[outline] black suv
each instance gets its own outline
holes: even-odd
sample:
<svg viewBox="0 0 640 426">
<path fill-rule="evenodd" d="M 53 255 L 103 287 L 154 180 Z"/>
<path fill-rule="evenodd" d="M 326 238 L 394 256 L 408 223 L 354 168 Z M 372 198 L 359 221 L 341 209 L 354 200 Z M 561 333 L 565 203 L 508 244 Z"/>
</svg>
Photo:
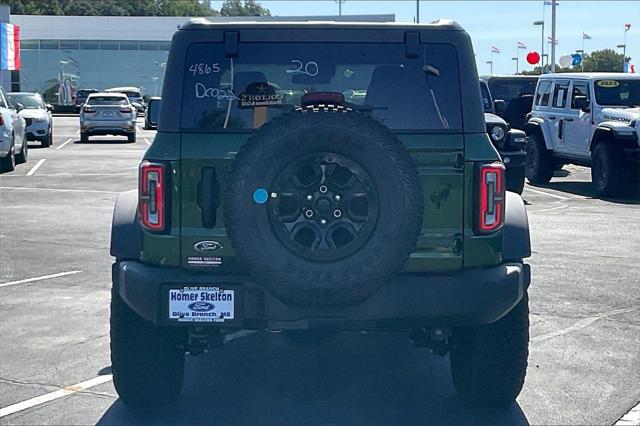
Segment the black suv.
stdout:
<svg viewBox="0 0 640 426">
<path fill-rule="evenodd" d="M 506 168 L 506 190 L 521 194 L 524 188 L 525 183 L 526 143 L 526 133 L 520 130 L 512 129 L 506 121 L 496 114 L 496 106 L 500 107 L 500 100 L 494 101 L 492 97 L 487 84 L 484 80 L 480 80 L 481 94 L 487 131 L 492 142 L 500 154 L 503 162 Z"/>
<path fill-rule="evenodd" d="M 486 132 L 474 55 L 469 35 L 453 21 L 440 21 L 426 25 L 326 23 L 213 23 L 200 18 L 185 25 L 174 35 L 167 64 L 157 134 L 139 166 L 139 190 L 122 193 L 117 199 L 112 227 L 113 283 L 111 310 L 111 356 L 115 388 L 127 405 L 162 404 L 176 399 L 182 387 L 186 353 L 195 356 L 209 347 L 222 347 L 226 335 L 239 330 L 276 330 L 294 342 L 312 340 L 328 332 L 382 330 L 405 333 L 415 344 L 449 356 L 454 386 L 465 401 L 493 405 L 510 405 L 522 389 L 527 363 L 529 266 L 522 260 L 530 255 L 528 224 L 523 202 L 517 194 L 505 191 L 505 169 Z"/>
</svg>

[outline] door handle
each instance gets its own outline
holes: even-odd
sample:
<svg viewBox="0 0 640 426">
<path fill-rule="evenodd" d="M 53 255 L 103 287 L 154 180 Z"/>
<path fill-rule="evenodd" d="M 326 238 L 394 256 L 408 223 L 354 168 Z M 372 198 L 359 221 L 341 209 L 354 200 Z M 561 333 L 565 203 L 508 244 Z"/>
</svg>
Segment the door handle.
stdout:
<svg viewBox="0 0 640 426">
<path fill-rule="evenodd" d="M 571 122 L 575 120 L 572 118 L 565 118 L 564 120 L 568 122 Z"/>
<path fill-rule="evenodd" d="M 549 116 L 548 119 L 553 120 L 557 119 L 556 118 L 556 116 Z"/>
</svg>

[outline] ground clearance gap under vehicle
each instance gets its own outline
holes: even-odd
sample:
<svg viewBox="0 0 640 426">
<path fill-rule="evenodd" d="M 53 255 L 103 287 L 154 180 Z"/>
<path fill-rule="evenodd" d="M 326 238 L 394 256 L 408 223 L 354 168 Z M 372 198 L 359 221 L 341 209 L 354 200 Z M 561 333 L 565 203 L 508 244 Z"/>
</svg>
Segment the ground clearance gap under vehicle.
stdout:
<svg viewBox="0 0 640 426">
<path fill-rule="evenodd" d="M 242 329 L 279 331 L 292 341 L 326 331 L 389 330 L 406 333 L 416 345 L 428 347 L 441 354 L 449 354 L 454 385 L 464 401 L 503 406 L 512 403 L 523 385 L 528 353 L 528 303 L 529 267 L 522 260 L 530 255 L 528 225 L 523 202 L 518 195 L 505 191 L 504 166 L 487 135 L 470 37 L 459 25 L 446 20 L 427 25 L 320 23 L 212 23 L 201 18 L 184 25 L 174 36 L 165 75 L 158 131 L 140 166 L 139 190 L 122 193 L 115 204 L 110 253 L 114 256 L 111 328 L 111 353 L 115 388 L 128 405 L 157 404 L 175 400 L 182 386 L 186 351 L 193 356 L 212 346 L 221 346 L 226 334 Z"/>
<path fill-rule="evenodd" d="M 591 167 L 593 187 L 596 194 L 602 196 L 610 196 L 638 190 L 640 186 L 640 141 L 638 137 L 640 126 L 640 78 L 632 74 L 610 73 L 577 73 L 573 74 L 550 74 L 541 77 L 537 87 L 531 118 L 527 124 L 527 178 L 534 183 L 549 183 L 555 169 L 567 163 Z"/>
</svg>

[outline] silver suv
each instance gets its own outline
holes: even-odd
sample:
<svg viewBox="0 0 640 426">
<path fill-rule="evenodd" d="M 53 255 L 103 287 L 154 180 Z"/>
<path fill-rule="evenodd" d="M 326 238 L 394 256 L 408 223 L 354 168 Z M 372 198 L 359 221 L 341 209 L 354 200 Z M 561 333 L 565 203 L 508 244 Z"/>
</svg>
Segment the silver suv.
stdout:
<svg viewBox="0 0 640 426">
<path fill-rule="evenodd" d="M 629 190 L 638 190 L 640 173 L 640 143 L 638 137 L 640 126 L 640 77 L 632 74 L 610 73 L 568 73 L 564 74 L 551 74 L 540 77 L 536 90 L 532 112 L 525 129 L 527 134 L 527 150 L 526 177 L 533 183 L 546 183 L 550 181 L 554 170 L 568 163 L 591 167 L 592 180 L 595 192 L 600 196 L 618 195 Z"/>
<path fill-rule="evenodd" d="M 98 135 L 118 135 L 127 136 L 129 142 L 136 142 L 136 123 L 137 115 L 136 110 L 131 104 L 126 95 L 121 93 L 94 93 L 88 97 L 80 112 L 81 142 L 88 142 L 89 136 Z"/>
</svg>

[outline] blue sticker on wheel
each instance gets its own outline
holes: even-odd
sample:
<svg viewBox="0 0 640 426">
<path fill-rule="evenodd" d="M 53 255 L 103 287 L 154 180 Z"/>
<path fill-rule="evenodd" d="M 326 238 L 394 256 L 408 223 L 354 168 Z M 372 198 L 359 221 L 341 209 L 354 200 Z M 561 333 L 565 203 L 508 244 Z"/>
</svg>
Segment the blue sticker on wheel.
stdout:
<svg viewBox="0 0 640 426">
<path fill-rule="evenodd" d="M 267 202 L 268 198 L 268 193 L 267 189 L 259 188 L 254 191 L 253 196 L 253 200 L 258 204 L 263 204 Z"/>
</svg>

